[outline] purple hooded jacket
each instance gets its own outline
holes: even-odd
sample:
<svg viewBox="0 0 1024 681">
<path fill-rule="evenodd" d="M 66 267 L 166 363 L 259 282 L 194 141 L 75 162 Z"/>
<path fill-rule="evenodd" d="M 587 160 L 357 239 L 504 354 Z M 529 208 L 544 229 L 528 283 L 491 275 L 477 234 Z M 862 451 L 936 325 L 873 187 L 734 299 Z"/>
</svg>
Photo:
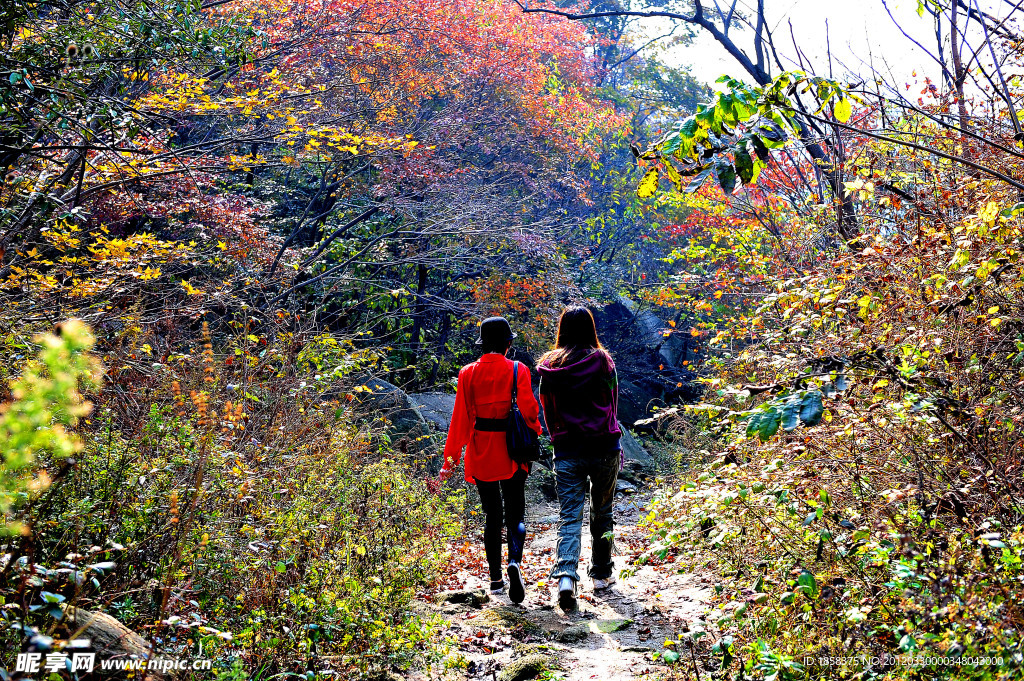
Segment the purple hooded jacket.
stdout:
<svg viewBox="0 0 1024 681">
<path fill-rule="evenodd" d="M 602 350 L 595 350 L 574 363 L 558 367 L 549 367 L 542 362 L 537 368 L 540 378 L 540 397 L 544 412 L 544 419 L 558 457 L 578 457 L 601 456 L 618 450 L 621 433 L 617 418 L 618 385 L 614 362 L 608 353 Z"/>
</svg>

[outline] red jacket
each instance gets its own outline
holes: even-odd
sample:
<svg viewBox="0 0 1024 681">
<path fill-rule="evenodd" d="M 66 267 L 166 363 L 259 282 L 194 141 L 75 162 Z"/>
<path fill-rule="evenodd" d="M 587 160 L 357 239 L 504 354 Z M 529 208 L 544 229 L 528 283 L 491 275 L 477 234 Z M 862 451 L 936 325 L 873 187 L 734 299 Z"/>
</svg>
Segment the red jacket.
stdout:
<svg viewBox="0 0 1024 681">
<path fill-rule="evenodd" d="M 451 469 L 458 465 L 463 447 L 466 447 L 465 478 L 467 482 L 507 480 L 521 468 L 527 470 L 526 466 L 515 463 L 508 455 L 504 432 L 477 431 L 474 427 L 476 417 L 491 418 L 506 418 L 511 408 L 511 394 L 513 362 L 499 353 L 487 353 L 475 362 L 463 367 L 459 373 L 455 404 L 444 450 L 445 467 Z M 539 406 L 532 391 L 529 369 L 519 363 L 517 399 L 519 408 L 529 426 L 540 435 Z"/>
</svg>

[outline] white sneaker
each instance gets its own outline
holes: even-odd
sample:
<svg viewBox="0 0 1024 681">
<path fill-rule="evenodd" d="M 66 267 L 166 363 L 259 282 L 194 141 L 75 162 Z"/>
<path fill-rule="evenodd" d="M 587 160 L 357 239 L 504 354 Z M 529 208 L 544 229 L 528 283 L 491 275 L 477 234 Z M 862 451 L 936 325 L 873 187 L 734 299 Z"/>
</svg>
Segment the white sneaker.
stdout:
<svg viewBox="0 0 1024 681">
<path fill-rule="evenodd" d="M 595 578 L 593 581 L 594 592 L 602 590 L 607 589 L 614 585 L 617 581 L 615 576 L 612 575 L 607 578 L 603 579 L 599 579 Z"/>
</svg>

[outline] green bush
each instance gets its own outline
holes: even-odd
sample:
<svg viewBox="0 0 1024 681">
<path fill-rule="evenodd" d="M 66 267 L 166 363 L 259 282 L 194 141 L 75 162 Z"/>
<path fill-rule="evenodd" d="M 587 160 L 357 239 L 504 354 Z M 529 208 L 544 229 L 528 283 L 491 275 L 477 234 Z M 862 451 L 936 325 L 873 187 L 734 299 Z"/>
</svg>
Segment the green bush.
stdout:
<svg viewBox="0 0 1024 681">
<path fill-rule="evenodd" d="M 33 561 L 9 560 L 0 589 L 5 625 L 0 632 L 6 662 L 34 636 L 54 634 L 58 649 L 63 643 L 61 604 L 108 611 L 169 655 L 213 657 L 216 673 L 228 678 L 242 670 L 248 679 L 331 670 L 348 678 L 370 677 L 433 655 L 435 621 L 411 613 L 413 597 L 436 578 L 450 537 L 462 522 L 464 495 L 435 498 L 402 462 L 379 455 L 371 432 L 357 426 L 344 392 L 324 390 L 346 375 L 332 374 L 312 389 L 283 370 L 238 390 L 223 358 L 237 357 L 232 350 L 218 357 L 208 339 L 201 354 L 162 368 L 159 383 L 144 391 L 148 402 L 129 411 L 123 401 L 98 396 L 99 410 L 72 435 L 55 427 L 85 413 L 68 382 L 91 365 L 66 329 L 62 344 L 47 343 L 41 370 L 29 365 L 4 416 L 9 433 L 33 423 L 35 439 L 29 449 L 50 448 L 35 465 L 56 479 L 44 503 L 26 510 L 26 527 L 32 527 Z M 77 450 L 73 465 L 57 476 L 62 456 Z M 32 459 L 23 457 L 18 473 L 27 482 Z M 331 360 L 361 366 L 362 358 L 331 356 Z M 317 343 L 336 354 L 346 351 L 320 337 Z"/>
</svg>

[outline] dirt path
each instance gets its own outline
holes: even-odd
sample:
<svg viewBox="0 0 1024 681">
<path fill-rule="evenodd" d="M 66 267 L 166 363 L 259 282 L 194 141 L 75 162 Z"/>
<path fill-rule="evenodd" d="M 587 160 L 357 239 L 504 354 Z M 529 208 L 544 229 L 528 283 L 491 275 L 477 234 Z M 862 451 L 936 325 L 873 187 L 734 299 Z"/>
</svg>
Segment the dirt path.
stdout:
<svg viewBox="0 0 1024 681">
<path fill-rule="evenodd" d="M 487 573 L 480 534 L 454 550 L 463 558 L 463 567 L 449 576 L 442 588 L 455 590 L 437 595 L 429 608 L 441 612 L 449 624 L 446 633 L 456 646 L 449 657 L 448 669 L 425 670 L 419 678 L 516 680 L 535 677 L 526 667 L 548 667 L 548 678 L 570 681 L 597 679 L 608 681 L 657 678 L 669 669 L 652 654 L 665 650 L 664 643 L 701 622 L 711 592 L 710 577 L 677 572 L 669 555 L 664 563 L 644 565 L 610 589 L 595 594 L 585 571 L 589 563 L 591 541 L 587 522 L 584 526 L 579 611 L 566 615 L 555 605 L 554 582 L 547 576 L 554 562 L 557 527 L 557 504 L 533 504 L 527 515 L 528 534 L 524 562 L 527 591 L 523 605 L 513 605 L 506 596 L 490 596 L 486 603 L 473 602 L 466 590 L 485 590 Z M 647 533 L 636 526 L 648 500 L 648 495 L 626 496 L 618 495 L 615 506 L 616 570 L 632 566 L 634 559 L 647 548 Z M 680 647 L 681 664 L 687 664 L 689 653 Z M 472 601 L 460 603 L 440 600 L 444 598 Z"/>
</svg>

